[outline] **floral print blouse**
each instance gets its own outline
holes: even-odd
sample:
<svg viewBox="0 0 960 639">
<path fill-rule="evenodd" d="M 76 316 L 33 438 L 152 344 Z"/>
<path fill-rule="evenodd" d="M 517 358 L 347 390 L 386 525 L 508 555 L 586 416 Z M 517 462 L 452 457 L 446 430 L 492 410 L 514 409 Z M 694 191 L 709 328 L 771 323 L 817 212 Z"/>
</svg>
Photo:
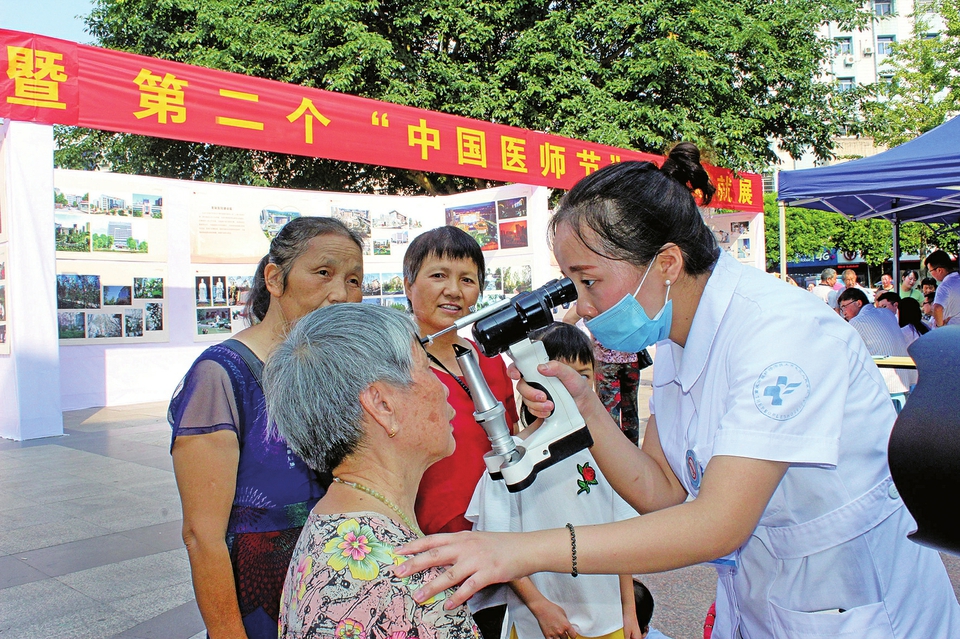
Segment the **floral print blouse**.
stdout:
<svg viewBox="0 0 960 639">
<path fill-rule="evenodd" d="M 384 573 L 384 568 L 402 563 L 405 557 L 394 554 L 394 548 L 415 539 L 414 533 L 383 515 L 371 512 L 334 515 L 319 515 L 311 512 L 298 541 L 287 573 L 280 604 L 279 635 L 281 639 L 319 638 L 350 639 L 480 639 L 480 634 L 465 605 L 450 611 L 443 610 L 445 592 L 422 604 L 417 604 L 411 596 L 423 583 L 437 575 L 437 568 L 403 579 Z"/>
</svg>

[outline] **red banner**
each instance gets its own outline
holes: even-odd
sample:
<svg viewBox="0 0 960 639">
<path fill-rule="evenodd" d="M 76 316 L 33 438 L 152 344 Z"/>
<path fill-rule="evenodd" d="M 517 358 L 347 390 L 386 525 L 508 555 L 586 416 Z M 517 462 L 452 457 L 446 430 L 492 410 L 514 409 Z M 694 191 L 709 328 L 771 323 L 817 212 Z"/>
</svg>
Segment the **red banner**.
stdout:
<svg viewBox="0 0 960 639">
<path fill-rule="evenodd" d="M 664 161 L 660 156 L 405 106 L 121 52 L 16 31 L 0 30 L 0 117 L 49 124 L 61 124 L 128 133 L 479 178 L 569 189 L 581 178 L 606 165 L 623 160 Z M 755 213 L 763 210 L 761 177 L 707 166 L 718 189 L 712 206 Z"/>
</svg>

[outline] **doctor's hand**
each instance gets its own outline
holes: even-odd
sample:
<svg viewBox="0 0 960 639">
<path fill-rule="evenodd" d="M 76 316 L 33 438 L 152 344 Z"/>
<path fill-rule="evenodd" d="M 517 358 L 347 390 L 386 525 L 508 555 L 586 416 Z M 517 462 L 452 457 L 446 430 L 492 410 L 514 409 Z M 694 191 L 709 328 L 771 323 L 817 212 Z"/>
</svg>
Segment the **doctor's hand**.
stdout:
<svg viewBox="0 0 960 639">
<path fill-rule="evenodd" d="M 397 554 L 414 556 L 393 569 L 396 576 L 405 577 L 433 567 L 448 567 L 445 571 L 427 583 L 412 595 L 417 602 L 423 602 L 444 591 L 462 584 L 445 602 L 444 608 L 449 610 L 465 603 L 468 598 L 486 585 L 508 582 L 541 570 L 537 563 L 538 556 L 549 543 L 540 544 L 538 540 L 544 541 L 544 533 L 501 533 L 462 532 L 458 533 L 430 535 L 395 548 Z M 553 541 L 556 546 L 563 548 L 562 532 Z"/>
<path fill-rule="evenodd" d="M 538 365 L 538 372 L 546 377 L 556 377 L 566 389 L 574 400 L 580 413 L 586 418 L 591 411 L 598 408 L 605 412 L 602 404 L 593 389 L 592 380 L 587 380 L 571 367 L 556 361 Z M 554 403 L 548 400 L 545 392 L 531 386 L 524 381 L 519 369 L 512 363 L 508 368 L 508 374 L 513 380 L 518 380 L 517 389 L 522 398 L 524 404 L 533 415 L 540 418 L 550 417 L 554 409 Z"/>
</svg>

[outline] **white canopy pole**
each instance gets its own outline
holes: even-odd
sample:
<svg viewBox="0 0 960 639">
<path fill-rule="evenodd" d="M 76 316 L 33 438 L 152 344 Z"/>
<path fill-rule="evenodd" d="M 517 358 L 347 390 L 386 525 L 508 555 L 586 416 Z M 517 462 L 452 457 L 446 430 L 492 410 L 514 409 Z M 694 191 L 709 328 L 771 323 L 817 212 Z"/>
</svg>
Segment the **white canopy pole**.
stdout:
<svg viewBox="0 0 960 639">
<path fill-rule="evenodd" d="M 780 272 L 781 278 L 785 283 L 787 278 L 786 257 L 786 245 L 785 210 L 785 205 L 783 201 L 778 202 L 779 214 L 779 241 L 780 263 Z"/>
</svg>

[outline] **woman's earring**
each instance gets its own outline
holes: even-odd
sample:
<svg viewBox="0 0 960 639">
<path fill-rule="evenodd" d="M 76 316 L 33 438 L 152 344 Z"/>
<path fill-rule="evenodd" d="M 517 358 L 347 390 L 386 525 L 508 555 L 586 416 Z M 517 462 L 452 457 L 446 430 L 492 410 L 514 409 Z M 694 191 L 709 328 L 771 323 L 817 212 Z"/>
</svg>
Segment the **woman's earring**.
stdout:
<svg viewBox="0 0 960 639">
<path fill-rule="evenodd" d="M 671 285 L 671 281 L 669 279 L 665 280 L 665 286 L 669 286 Z"/>
<path fill-rule="evenodd" d="M 388 436 L 390 438 L 394 438 L 397 433 L 397 431 L 395 430 L 391 430 Z"/>
</svg>

